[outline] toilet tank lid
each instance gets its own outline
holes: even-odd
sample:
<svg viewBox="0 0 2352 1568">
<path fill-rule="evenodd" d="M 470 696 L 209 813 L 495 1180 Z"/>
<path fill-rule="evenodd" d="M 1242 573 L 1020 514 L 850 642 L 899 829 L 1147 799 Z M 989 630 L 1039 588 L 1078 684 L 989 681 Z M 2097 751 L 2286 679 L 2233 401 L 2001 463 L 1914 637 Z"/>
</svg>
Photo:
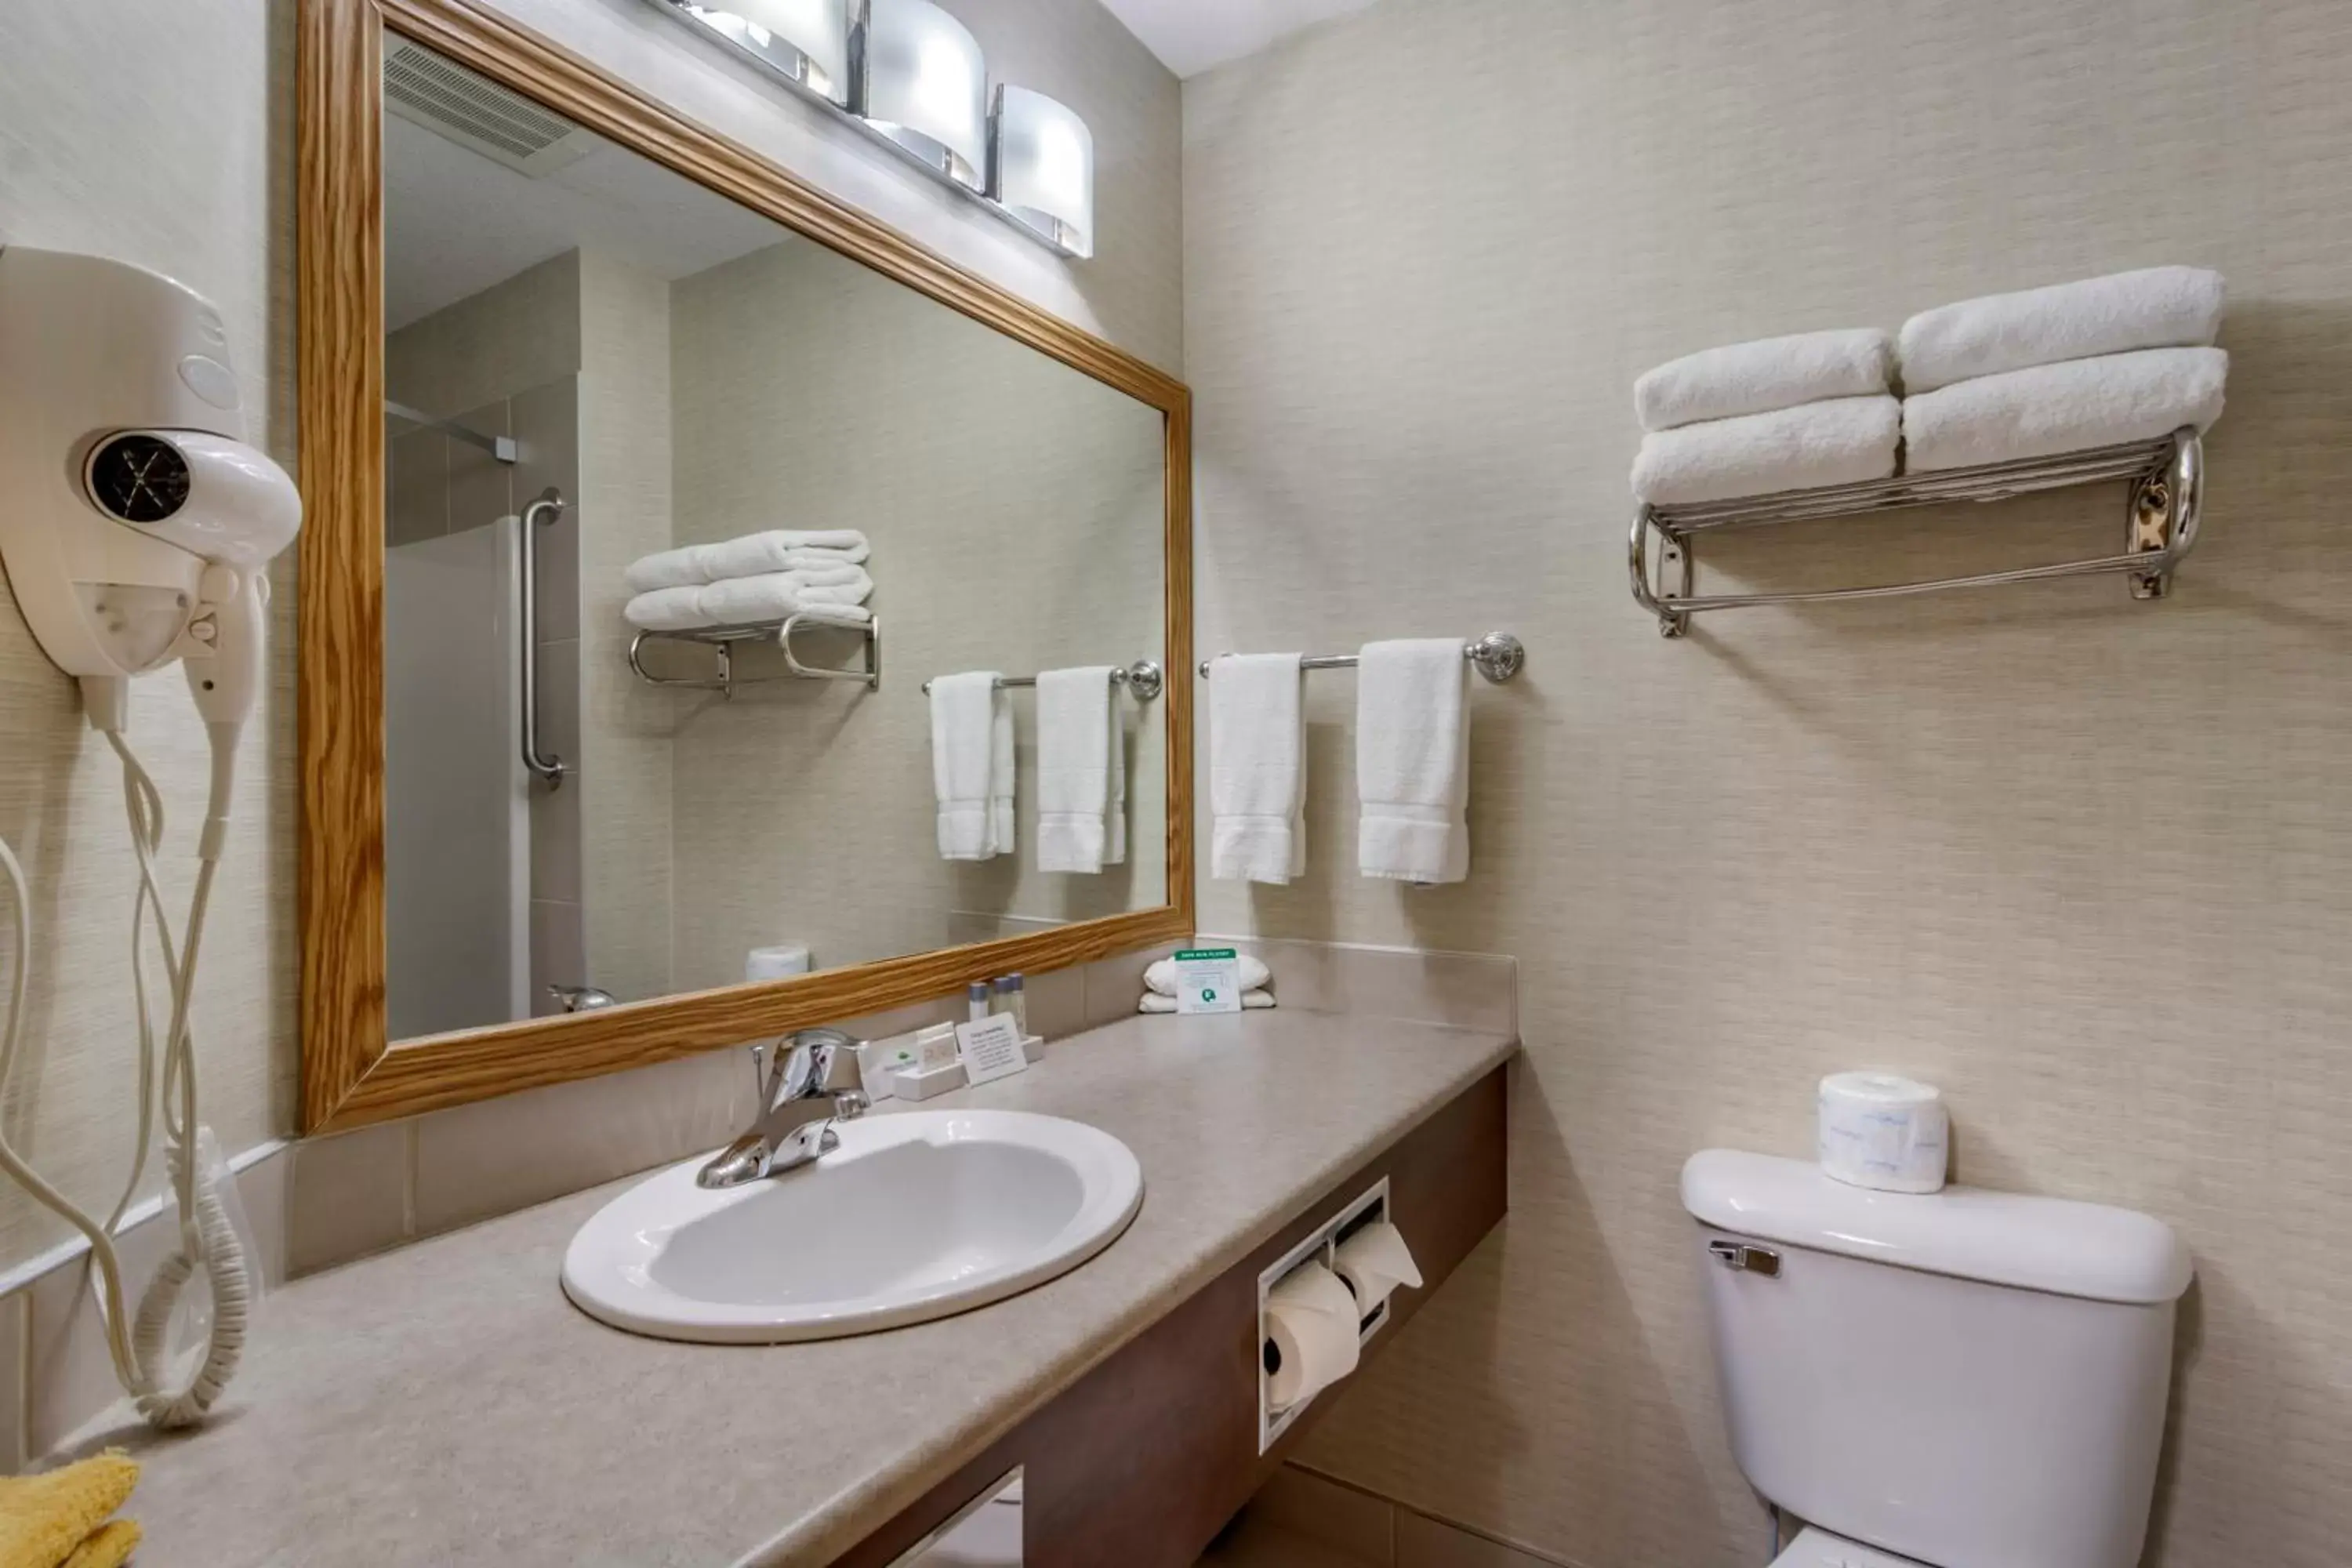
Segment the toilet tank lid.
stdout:
<svg viewBox="0 0 2352 1568">
<path fill-rule="evenodd" d="M 1728 1150 L 1708 1150 L 1691 1156 L 1682 1170 L 1683 1205 L 1694 1217 L 1717 1228 L 1762 1239 L 1951 1276 L 2087 1299 L 2129 1303 L 2158 1303 L 2176 1300 L 2189 1284 L 2193 1268 L 2186 1249 L 2165 1222 L 2135 1211 L 2092 1204 L 1955 1185 L 1932 1194 L 1890 1194 L 1855 1187 L 1829 1177 L 1811 1163 Z"/>
</svg>

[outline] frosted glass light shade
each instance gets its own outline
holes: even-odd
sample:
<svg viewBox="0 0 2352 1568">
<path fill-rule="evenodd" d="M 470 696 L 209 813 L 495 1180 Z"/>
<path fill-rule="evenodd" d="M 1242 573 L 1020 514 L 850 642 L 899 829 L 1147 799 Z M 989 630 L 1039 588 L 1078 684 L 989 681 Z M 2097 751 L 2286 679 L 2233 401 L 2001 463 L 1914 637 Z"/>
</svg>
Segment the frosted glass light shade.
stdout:
<svg viewBox="0 0 2352 1568">
<path fill-rule="evenodd" d="M 850 10 L 853 0 L 724 0 L 724 9 L 688 3 L 679 8 L 754 57 L 766 67 L 815 94 L 842 106 L 848 102 L 850 83 Z"/>
<path fill-rule="evenodd" d="M 1064 104 L 1033 90 L 1005 84 L 997 89 L 992 146 L 990 195 L 1013 217 L 1065 253 L 1083 259 L 1093 255 L 1093 149 L 1090 132 L 1084 121 Z"/>
<path fill-rule="evenodd" d="M 960 184 L 974 190 L 982 188 L 987 142 L 986 64 L 977 41 L 959 22 L 928 0 L 866 0 L 858 72 L 859 87 L 851 106 L 876 131 Z"/>
</svg>

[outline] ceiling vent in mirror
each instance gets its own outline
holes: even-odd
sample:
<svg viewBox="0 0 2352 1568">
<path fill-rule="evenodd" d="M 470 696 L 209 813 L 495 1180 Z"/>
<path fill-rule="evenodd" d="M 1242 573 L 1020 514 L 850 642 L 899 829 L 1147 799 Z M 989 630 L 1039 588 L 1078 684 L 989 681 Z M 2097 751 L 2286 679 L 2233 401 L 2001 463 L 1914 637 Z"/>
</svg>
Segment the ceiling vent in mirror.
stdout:
<svg viewBox="0 0 2352 1568">
<path fill-rule="evenodd" d="M 414 43 L 388 34 L 383 70 L 385 109 L 459 145 L 533 178 L 541 177 L 578 161 L 600 144 L 600 139 L 584 128 Z"/>
</svg>

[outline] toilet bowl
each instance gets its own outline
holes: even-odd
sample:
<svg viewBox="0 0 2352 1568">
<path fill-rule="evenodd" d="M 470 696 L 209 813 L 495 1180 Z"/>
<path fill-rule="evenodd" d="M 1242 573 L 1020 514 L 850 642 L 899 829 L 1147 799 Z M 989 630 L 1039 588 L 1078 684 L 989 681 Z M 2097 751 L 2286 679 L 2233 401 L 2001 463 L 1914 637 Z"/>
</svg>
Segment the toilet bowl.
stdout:
<svg viewBox="0 0 2352 1568">
<path fill-rule="evenodd" d="M 1810 1526 L 1774 1561 L 1770 1568 L 1933 1568 L 1929 1565 L 1853 1542 Z"/>
</svg>

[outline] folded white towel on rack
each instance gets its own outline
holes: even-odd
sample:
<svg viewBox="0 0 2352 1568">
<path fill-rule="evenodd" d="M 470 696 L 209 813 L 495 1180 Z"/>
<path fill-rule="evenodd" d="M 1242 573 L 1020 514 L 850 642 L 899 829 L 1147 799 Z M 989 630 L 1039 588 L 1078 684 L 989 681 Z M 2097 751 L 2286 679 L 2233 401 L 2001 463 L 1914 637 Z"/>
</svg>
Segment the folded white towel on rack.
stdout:
<svg viewBox="0 0 2352 1568">
<path fill-rule="evenodd" d="M 1360 802 L 1359 865 L 1363 875 L 1424 884 L 1459 882 L 1468 875 L 1469 842 L 1465 816 L 1468 787 L 1467 662 L 1459 638 L 1386 640 L 1363 646 L 1360 654 L 1356 740 Z"/>
<path fill-rule="evenodd" d="M 731 577 L 756 575 L 799 567 L 864 563 L 870 550 L 866 535 L 855 530 L 772 530 L 718 543 L 682 546 L 653 552 L 632 563 L 624 572 L 624 583 L 634 592 L 648 592 L 667 587 L 698 586 Z"/>
<path fill-rule="evenodd" d="M 935 678 L 930 684 L 929 705 L 939 850 L 944 859 L 983 860 L 1012 850 L 1009 814 L 1013 748 L 1010 710 L 995 671 L 975 671 Z M 1000 784 L 1007 809 L 1001 822 L 996 805 Z"/>
<path fill-rule="evenodd" d="M 1210 695 L 1212 877 L 1285 885 L 1306 869 L 1306 843 L 1303 822 L 1306 763 L 1301 693 L 1301 654 L 1223 656 L 1211 665 Z"/>
<path fill-rule="evenodd" d="M 1904 401 L 1906 471 L 1914 473 L 2020 459 L 2161 437 L 2185 426 L 2204 431 L 2222 412 L 2229 353 L 2219 348 L 2170 348 L 2074 360 L 1965 380 Z"/>
<path fill-rule="evenodd" d="M 1110 666 L 1094 666 L 1042 671 L 1036 679 L 1038 829 L 1037 863 L 1042 871 L 1090 875 L 1124 859 L 1124 832 L 1113 843 L 1112 822 L 1124 823 L 1123 741 Z"/>
<path fill-rule="evenodd" d="M 697 584 L 655 589 L 635 595 L 624 607 L 625 620 L 642 630 L 676 631 L 703 628 L 719 624 L 703 612 L 700 602 L 703 589 Z"/>
<path fill-rule="evenodd" d="M 1160 995 L 1171 997 L 1175 994 L 1179 978 L 1178 966 L 1172 958 L 1158 960 L 1145 971 L 1144 983 L 1148 990 Z M 1245 952 L 1237 958 L 1237 982 L 1244 992 L 1263 990 L 1270 984 L 1270 970 L 1263 961 Z"/>
<path fill-rule="evenodd" d="M 821 605 L 861 605 L 873 590 L 872 580 L 862 567 L 848 565 L 808 571 L 774 573 L 713 583 L 698 590 L 700 609 L 714 625 L 732 626 L 780 619 L 803 608 Z"/>
<path fill-rule="evenodd" d="M 1657 504 L 1695 503 L 1885 479 L 1895 472 L 1902 408 L 1895 398 L 1883 395 L 1833 399 L 1780 410 L 1696 424 L 1644 435 L 1632 471 L 1632 489 L 1638 499 Z"/>
<path fill-rule="evenodd" d="M 1139 998 L 1137 1012 L 1146 1015 L 1174 1015 L 1177 1011 L 1177 1002 L 1173 995 L 1150 992 Z M 1260 989 L 1250 989 L 1244 992 L 1242 1001 L 1243 1010 L 1264 1010 L 1275 1008 L 1278 1004 L 1272 993 Z"/>
<path fill-rule="evenodd" d="M 1658 365 L 1636 380 L 1634 392 L 1637 415 L 1645 431 L 1661 431 L 1694 423 L 1768 412 L 1829 399 L 1886 394 L 1890 390 L 1893 344 L 1888 334 L 1876 329 L 1847 329 L 1810 332 L 1712 348 Z"/>
<path fill-rule="evenodd" d="M 2054 363 L 2154 348 L 2210 346 L 2217 338 L 2225 301 L 2225 279 L 2215 270 L 2179 266 L 2165 266 L 2113 274 L 2071 283 L 1960 301 L 1914 315 L 1899 331 L 1899 357 L 1906 393 L 1916 395 L 1963 380 Z"/>
</svg>

